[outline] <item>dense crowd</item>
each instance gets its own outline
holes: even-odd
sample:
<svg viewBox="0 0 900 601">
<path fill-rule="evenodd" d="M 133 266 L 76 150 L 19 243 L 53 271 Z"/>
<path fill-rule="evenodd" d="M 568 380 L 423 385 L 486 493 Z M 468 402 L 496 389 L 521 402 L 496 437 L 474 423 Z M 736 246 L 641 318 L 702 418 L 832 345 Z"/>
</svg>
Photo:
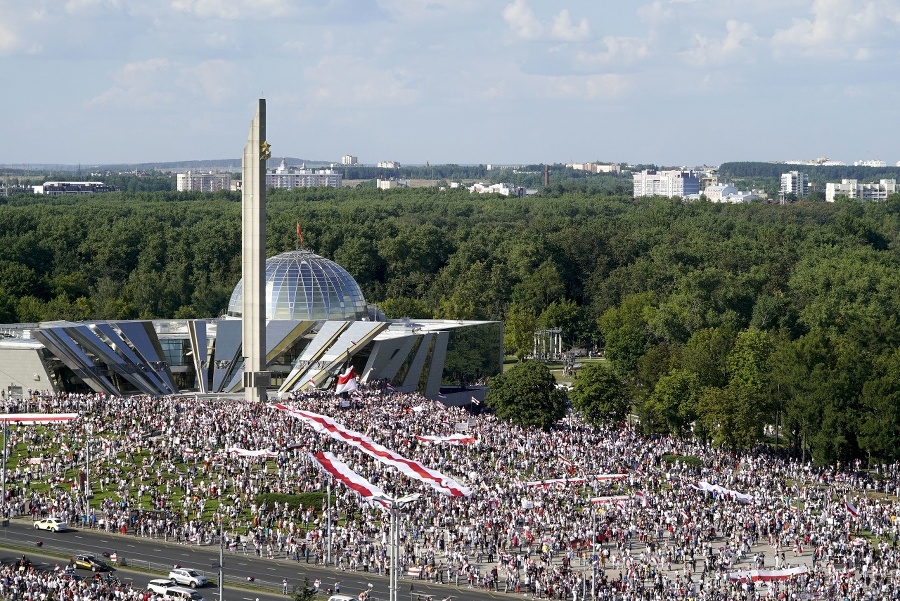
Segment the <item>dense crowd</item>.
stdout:
<svg viewBox="0 0 900 601">
<path fill-rule="evenodd" d="M 386 513 L 342 486 L 334 487 L 330 534 L 321 507 L 257 503 L 258 494 L 323 491 L 328 477 L 308 454 L 329 450 L 361 475 L 391 494 L 424 493 L 419 501 L 405 507 L 399 532 L 402 574 L 411 577 L 550 598 L 629 600 L 644 599 L 754 599 L 759 598 L 900 599 L 899 521 L 900 465 L 879 466 L 874 474 L 857 465 L 820 467 L 762 450 L 740 454 L 711 447 L 692 439 L 647 438 L 626 425 L 593 428 L 571 414 L 550 432 L 520 428 L 419 397 L 374 387 L 360 390 L 349 403 L 325 391 L 296 393 L 283 401 L 294 407 L 325 414 L 407 458 L 417 460 L 473 488 L 470 498 L 450 498 L 404 477 L 356 449 L 318 434 L 295 418 L 268 405 L 231 399 L 184 397 L 106 397 L 102 395 L 35 395 L 33 411 L 76 412 L 84 416 L 68 426 L 12 428 L 10 444 L 24 443 L 29 449 L 9 475 L 7 509 L 12 515 L 59 516 L 73 524 L 200 545 L 217 540 L 219 515 L 225 519 L 225 540 L 232 551 L 310 563 L 331 562 L 336 568 L 384 573 L 389 565 L 389 521 Z M 782 581 L 763 583 L 729 576 L 746 569 L 783 570 L 801 564 L 809 569 Z M 81 492 L 87 439 L 95 441 L 86 475 L 95 490 L 115 492 L 101 503 L 88 503 Z M 415 437 L 462 432 L 473 434 L 475 444 L 425 444 Z M 241 457 L 227 451 L 234 448 L 276 451 L 275 459 Z M 703 466 L 663 460 L 664 456 L 698 457 Z M 28 484 L 36 481 L 53 483 L 50 494 L 38 494 Z M 731 492 L 709 493 L 700 483 Z M 621 474 L 616 478 L 590 478 L 599 474 Z"/>
</svg>

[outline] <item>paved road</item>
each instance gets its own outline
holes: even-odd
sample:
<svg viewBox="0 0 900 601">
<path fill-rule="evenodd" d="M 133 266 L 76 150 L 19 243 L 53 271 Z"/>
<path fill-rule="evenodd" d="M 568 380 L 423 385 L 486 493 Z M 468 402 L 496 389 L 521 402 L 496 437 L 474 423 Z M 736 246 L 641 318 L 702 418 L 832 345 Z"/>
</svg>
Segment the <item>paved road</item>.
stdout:
<svg viewBox="0 0 900 601">
<path fill-rule="evenodd" d="M 77 553 L 101 554 L 114 552 L 140 573 L 120 568 L 122 574 L 128 573 L 135 584 L 143 586 L 150 578 L 164 576 L 174 564 L 194 568 L 216 581 L 219 552 L 218 547 L 175 544 L 159 540 L 92 530 L 71 530 L 60 534 L 33 530 L 31 519 L 13 519 L 8 527 L 0 529 L 0 548 L 9 550 L 1 555 L 12 560 L 24 553 L 34 559 L 40 553 L 47 557 L 48 568 Z M 280 594 L 283 578 L 287 578 L 291 586 L 303 583 L 304 575 L 312 583 L 317 578 L 321 580 L 321 589 L 333 588 L 336 581 L 340 582 L 342 594 L 355 595 L 371 586 L 374 599 L 388 599 L 388 577 L 370 573 L 344 571 L 291 561 L 260 559 L 251 554 L 226 552 L 224 562 L 227 585 L 248 585 L 248 578 L 253 578 L 254 590 L 226 588 L 225 599 L 254 599 L 259 596 L 260 601 L 283 601 L 286 597 Z M 419 580 L 401 579 L 398 594 L 399 601 L 416 601 L 416 595 L 428 595 L 439 601 L 451 597 L 457 600 L 485 601 L 514 595 L 446 585 L 430 584 Z M 218 600 L 217 585 L 201 590 L 207 601 Z M 37 541 L 43 542 L 39 549 L 36 545 Z"/>
</svg>

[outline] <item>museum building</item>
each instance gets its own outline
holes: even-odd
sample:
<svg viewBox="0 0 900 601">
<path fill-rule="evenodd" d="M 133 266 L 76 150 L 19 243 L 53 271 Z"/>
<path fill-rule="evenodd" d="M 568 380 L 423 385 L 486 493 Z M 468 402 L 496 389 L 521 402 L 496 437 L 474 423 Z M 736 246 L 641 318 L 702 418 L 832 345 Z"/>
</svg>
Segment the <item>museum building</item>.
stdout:
<svg viewBox="0 0 900 601">
<path fill-rule="evenodd" d="M 338 374 L 352 365 L 362 382 L 382 381 L 401 393 L 414 391 L 448 404 L 464 404 L 484 393 L 471 387 L 502 371 L 502 321 L 387 320 L 375 306 L 367 304 L 358 283 L 339 264 L 301 248 L 266 260 L 266 369 L 272 374 L 270 397 L 297 390 L 331 387 Z M 0 379 L 2 390 L 94 391 L 111 395 L 144 394 L 155 396 L 189 392 L 204 394 L 240 393 L 243 389 L 242 310 L 243 282 L 237 282 L 224 317 L 199 319 L 57 322 L 0 325 Z"/>
</svg>

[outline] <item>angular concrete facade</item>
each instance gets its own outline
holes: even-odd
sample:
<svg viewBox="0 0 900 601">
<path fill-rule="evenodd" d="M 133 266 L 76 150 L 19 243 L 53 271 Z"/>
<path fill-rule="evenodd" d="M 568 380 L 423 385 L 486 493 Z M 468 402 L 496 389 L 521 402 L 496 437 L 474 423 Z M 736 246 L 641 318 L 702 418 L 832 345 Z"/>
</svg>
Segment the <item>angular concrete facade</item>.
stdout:
<svg viewBox="0 0 900 601">
<path fill-rule="evenodd" d="M 189 391 L 207 394 L 241 393 L 244 389 L 244 355 L 241 340 L 241 319 L 227 319 L 100 322 L 51 322 L 29 331 L 33 340 L 15 345 L 7 341 L 8 350 L 0 349 L 9 365 L 23 365 L 22 381 L 11 382 L 27 388 L 79 391 L 91 390 L 111 395 L 142 394 L 157 396 Z M 363 382 L 384 381 L 400 392 L 417 391 L 430 398 L 452 404 L 469 402 L 473 394 L 470 390 L 454 398 L 454 388 L 460 384 L 474 384 L 500 372 L 502 365 L 502 323 L 494 322 L 438 320 L 400 321 L 321 321 L 269 320 L 264 329 L 268 343 L 262 368 L 272 375 L 272 385 L 261 394 L 280 395 L 298 390 L 332 387 L 337 375 L 351 363 Z"/>
</svg>

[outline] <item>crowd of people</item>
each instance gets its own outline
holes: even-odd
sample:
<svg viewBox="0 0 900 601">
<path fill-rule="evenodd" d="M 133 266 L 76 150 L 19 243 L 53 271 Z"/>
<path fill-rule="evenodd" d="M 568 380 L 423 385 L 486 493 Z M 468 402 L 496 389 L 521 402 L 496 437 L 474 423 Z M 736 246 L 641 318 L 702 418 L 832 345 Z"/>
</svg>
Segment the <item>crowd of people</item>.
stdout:
<svg viewBox="0 0 900 601">
<path fill-rule="evenodd" d="M 219 516 L 224 518 L 226 543 L 233 552 L 384 574 L 390 567 L 389 519 L 380 505 L 367 503 L 347 487 L 333 486 L 329 533 L 323 507 L 258 502 L 259 494 L 324 491 L 328 477 L 309 454 L 329 450 L 358 473 L 393 496 L 421 492 L 422 498 L 404 508 L 399 529 L 399 566 L 405 579 L 421 579 L 546 598 L 630 601 L 640 599 L 900 599 L 900 500 L 900 466 L 818 466 L 770 451 L 734 452 L 708 446 L 695 439 L 647 438 L 625 423 L 593 428 L 572 413 L 549 432 L 512 426 L 497 419 L 377 386 L 363 387 L 349 399 L 325 391 L 297 392 L 280 402 L 329 416 L 391 450 L 465 484 L 474 492 L 466 498 L 447 497 L 403 476 L 358 449 L 322 435 L 275 406 L 235 399 L 183 396 L 157 398 L 34 393 L 32 410 L 81 414 L 70 426 L 13 426 L 8 444 L 24 449 L 8 476 L 6 511 L 15 516 L 58 516 L 73 524 L 189 544 L 216 542 Z M 461 433 L 471 434 L 473 444 L 426 443 L 416 437 Z M 105 500 L 92 502 L 83 496 L 85 479 Z M 231 450 L 271 451 L 272 457 L 246 457 Z M 764 570 L 774 580 L 762 581 L 746 570 Z M 52 483 L 49 493 L 37 492 L 31 482 Z M 87 468 L 87 441 L 93 442 Z"/>
</svg>

